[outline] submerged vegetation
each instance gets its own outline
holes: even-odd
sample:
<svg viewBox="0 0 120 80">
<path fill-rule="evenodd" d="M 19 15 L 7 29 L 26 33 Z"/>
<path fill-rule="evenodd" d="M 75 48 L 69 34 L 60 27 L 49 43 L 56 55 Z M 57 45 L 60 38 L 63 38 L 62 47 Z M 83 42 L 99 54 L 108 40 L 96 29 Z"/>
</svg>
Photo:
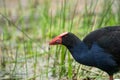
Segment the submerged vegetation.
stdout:
<svg viewBox="0 0 120 80">
<path fill-rule="evenodd" d="M 0 14 L 0 38 L 1 42 L 0 53 L 1 60 L 0 67 L 0 78 L 3 79 L 9 79 L 16 80 L 20 79 L 31 80 L 71 80 L 77 80 L 75 79 L 82 80 L 89 80 L 89 78 L 92 80 L 98 80 L 103 78 L 107 78 L 107 74 L 98 69 L 81 65 L 74 61 L 74 60 L 67 49 L 63 46 L 59 46 L 50 48 L 49 47 L 48 43 L 51 38 L 63 32 L 72 32 L 78 36 L 82 40 L 83 37 L 90 32 L 98 28 L 104 27 L 105 26 L 120 25 L 120 1 L 118 0 L 45 0 L 41 1 L 37 0 L 28 0 L 28 5 L 27 7 L 23 7 L 20 1 L 17 3 L 18 7 L 18 8 L 12 11 L 8 9 L 5 0 L 2 0 L 3 5 L 4 6 L 0 8 L 1 9 Z M 120 74 L 119 73 L 115 75 L 115 78 L 119 78 Z"/>
</svg>

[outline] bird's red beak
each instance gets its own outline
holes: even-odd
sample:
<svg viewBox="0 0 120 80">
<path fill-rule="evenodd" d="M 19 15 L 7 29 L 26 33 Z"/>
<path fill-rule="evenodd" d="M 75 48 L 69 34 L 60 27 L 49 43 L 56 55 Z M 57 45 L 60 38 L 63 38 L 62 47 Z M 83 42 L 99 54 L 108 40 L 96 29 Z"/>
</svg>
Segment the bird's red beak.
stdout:
<svg viewBox="0 0 120 80">
<path fill-rule="evenodd" d="M 54 38 L 49 42 L 49 46 L 50 45 L 62 44 L 62 37 L 58 36 Z"/>
<path fill-rule="evenodd" d="M 53 45 L 62 44 L 62 37 L 66 35 L 68 32 L 65 32 L 56 37 L 52 39 L 49 43 L 49 45 Z"/>
</svg>

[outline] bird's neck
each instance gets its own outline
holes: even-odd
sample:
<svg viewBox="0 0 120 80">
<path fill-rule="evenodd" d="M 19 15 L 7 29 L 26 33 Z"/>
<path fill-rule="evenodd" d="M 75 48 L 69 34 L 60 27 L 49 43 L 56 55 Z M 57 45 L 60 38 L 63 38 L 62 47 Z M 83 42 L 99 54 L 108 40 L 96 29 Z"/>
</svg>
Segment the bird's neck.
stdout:
<svg viewBox="0 0 120 80">
<path fill-rule="evenodd" d="M 89 49 L 88 48 L 84 42 L 81 41 L 76 44 L 71 48 L 72 47 L 67 47 L 70 52 L 76 61 L 79 59 L 81 59 L 79 58 L 83 55 L 87 55 Z"/>
<path fill-rule="evenodd" d="M 80 52 L 79 53 L 80 54 L 81 54 L 88 51 L 88 48 L 84 42 L 81 41 L 77 43 L 71 47 L 68 47 L 66 46 L 71 53 Z M 77 54 L 78 54 L 78 53 L 77 53 Z"/>
<path fill-rule="evenodd" d="M 90 66 L 94 66 L 95 65 L 95 61 L 93 57 L 90 53 L 90 50 L 89 49 L 84 42 L 80 41 L 82 42 L 77 43 L 76 45 L 71 48 L 67 47 L 71 53 L 74 59 L 78 62 L 82 64 Z"/>
</svg>

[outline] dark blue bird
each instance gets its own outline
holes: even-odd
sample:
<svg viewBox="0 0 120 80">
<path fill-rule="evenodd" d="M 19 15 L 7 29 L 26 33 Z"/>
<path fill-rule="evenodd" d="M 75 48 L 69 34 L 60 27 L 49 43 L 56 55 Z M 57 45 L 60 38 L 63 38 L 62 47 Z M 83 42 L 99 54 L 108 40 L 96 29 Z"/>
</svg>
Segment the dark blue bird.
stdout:
<svg viewBox="0 0 120 80">
<path fill-rule="evenodd" d="M 52 40 L 51 40 L 49 44 L 52 45 L 62 44 L 62 45 L 66 46 L 71 53 L 74 59 L 79 63 L 89 66 L 93 66 L 98 68 L 106 72 L 109 76 L 109 80 L 113 80 L 113 74 L 119 71 L 120 69 L 120 27 L 118 26 L 108 26 L 110 27 L 105 27 L 94 31 L 87 35 L 83 40 L 83 41 L 81 40 L 76 36 L 72 33 L 68 32 L 63 33 L 56 37 Z"/>
</svg>

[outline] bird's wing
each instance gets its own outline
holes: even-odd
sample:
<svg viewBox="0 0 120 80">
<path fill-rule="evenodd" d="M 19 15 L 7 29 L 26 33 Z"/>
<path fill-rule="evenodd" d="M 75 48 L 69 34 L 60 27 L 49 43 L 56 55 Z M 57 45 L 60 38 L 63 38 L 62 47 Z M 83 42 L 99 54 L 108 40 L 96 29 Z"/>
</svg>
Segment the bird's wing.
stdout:
<svg viewBox="0 0 120 80">
<path fill-rule="evenodd" d="M 83 42 L 87 45 L 88 45 L 89 48 L 91 48 L 93 43 L 96 42 L 97 42 L 99 46 L 109 53 L 113 55 L 116 59 L 120 59 L 120 27 L 104 27 L 106 28 L 102 28 L 98 30 L 92 32 L 86 36 L 83 40 Z M 120 65 L 120 60 L 119 63 Z"/>
<path fill-rule="evenodd" d="M 119 54 L 120 57 L 120 31 L 112 31 L 114 32 L 110 32 L 105 35 L 104 35 L 96 41 L 99 45 L 107 51 L 111 53 L 112 53 L 116 54 L 114 53 Z"/>
<path fill-rule="evenodd" d="M 120 31 L 120 27 L 118 26 L 114 26 L 116 27 L 107 27 L 96 30 L 87 35 L 83 40 L 84 44 L 85 42 L 89 48 L 91 48 L 93 43 L 96 42 L 103 37 L 105 38 L 106 36 L 106 38 L 110 36 L 110 35 L 114 35 L 119 33 Z M 115 37 L 117 37 L 116 35 Z M 114 32 L 115 32 L 115 33 L 114 34 Z"/>
</svg>

